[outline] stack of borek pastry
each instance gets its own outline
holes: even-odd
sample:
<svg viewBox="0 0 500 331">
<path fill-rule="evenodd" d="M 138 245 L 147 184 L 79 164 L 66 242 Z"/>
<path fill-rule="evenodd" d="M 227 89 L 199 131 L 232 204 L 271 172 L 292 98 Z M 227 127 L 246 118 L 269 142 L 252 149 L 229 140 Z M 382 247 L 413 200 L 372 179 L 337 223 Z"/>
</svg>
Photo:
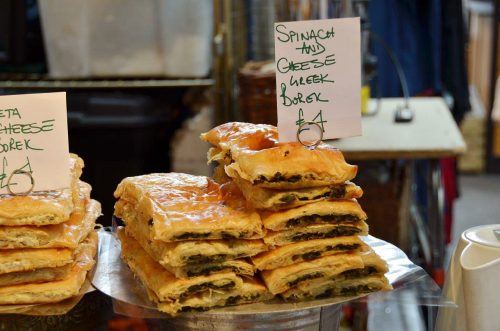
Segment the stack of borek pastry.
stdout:
<svg viewBox="0 0 500 331">
<path fill-rule="evenodd" d="M 80 294 L 88 272 L 92 269 L 97 248 L 97 236 L 94 230 L 95 222 L 101 212 L 100 203 L 90 199 L 91 186 L 79 179 L 82 173 L 83 162 L 77 155 L 71 154 L 69 164 L 71 171 L 71 187 L 63 190 L 46 192 L 35 192 L 25 196 L 17 196 L 5 195 L 0 197 L 0 304 L 2 309 L 8 309 L 7 305 L 50 304 L 73 298 Z"/>
<path fill-rule="evenodd" d="M 114 215 L 125 223 L 124 229 L 118 232 L 121 243 L 123 259 L 145 287 L 151 300 L 156 302 L 159 310 L 172 315 L 182 311 L 201 311 L 216 307 L 249 303 L 266 300 L 272 296 L 258 279 L 254 278 L 255 268 L 246 258 L 266 251 L 267 247 L 262 240 L 264 233 L 260 216 L 252 209 L 247 207 L 239 191 L 230 185 L 221 185 L 206 177 L 175 173 L 165 173 L 125 178 L 118 186 L 115 195 L 117 199 Z"/>
<path fill-rule="evenodd" d="M 358 294 L 391 288 L 384 275 L 387 271 L 387 265 L 357 236 L 368 235 L 367 216 L 356 200 L 362 196 L 362 189 L 351 182 L 357 172 L 357 167 L 347 163 L 340 151 L 322 143 L 314 149 L 307 148 L 299 143 L 278 143 L 276 127 L 237 122 L 223 124 L 202 135 L 202 139 L 213 145 L 208 154 L 208 160 L 218 162 L 214 174 L 215 179 L 223 182 L 234 181 L 250 205 L 259 210 L 266 233 L 264 241 L 271 249 L 252 257 L 253 265 L 261 271 L 261 275 L 270 292 L 287 300 L 298 300 Z"/>
</svg>

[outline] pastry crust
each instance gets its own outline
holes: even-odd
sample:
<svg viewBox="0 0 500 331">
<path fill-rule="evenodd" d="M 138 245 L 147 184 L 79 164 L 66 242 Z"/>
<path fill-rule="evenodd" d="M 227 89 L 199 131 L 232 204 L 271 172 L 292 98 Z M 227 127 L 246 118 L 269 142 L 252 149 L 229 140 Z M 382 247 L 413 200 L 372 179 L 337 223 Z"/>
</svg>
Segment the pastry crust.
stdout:
<svg viewBox="0 0 500 331">
<path fill-rule="evenodd" d="M 355 268 L 363 268 L 363 262 L 359 254 L 350 254 L 348 253 L 322 257 L 314 260 L 299 263 L 270 270 L 266 270 L 262 271 L 262 277 L 269 291 L 274 294 L 278 294 L 283 292 L 298 285 L 302 282 L 312 279 L 320 279 L 331 278 L 347 270 Z"/>
<path fill-rule="evenodd" d="M 233 190 L 228 186 L 218 184 L 208 177 L 176 173 L 168 173 L 164 174 L 153 174 L 127 178 L 122 181 L 115 192 L 115 197 L 129 203 L 140 217 L 141 221 L 145 220 L 150 223 L 151 238 L 168 242 L 173 241 L 211 239 L 261 239 L 264 234 L 260 217 L 253 209 L 248 208 L 239 191 Z M 127 209 L 116 207 L 115 216 L 123 219 L 127 218 Z"/>
<path fill-rule="evenodd" d="M 276 126 L 261 124 L 257 124 L 238 122 L 229 122 L 218 126 L 205 133 L 201 134 L 200 138 L 214 146 L 214 150 L 209 151 L 209 160 L 219 161 L 226 158 L 230 159 L 232 154 L 238 155 L 238 152 L 246 150 L 252 150 L 256 151 L 273 147 L 278 143 L 278 135 Z"/>
<path fill-rule="evenodd" d="M 256 209 L 279 210 L 293 208 L 327 199 L 345 199 L 360 198 L 363 194 L 362 188 L 350 182 L 336 185 L 314 187 L 308 188 L 284 190 L 280 190 L 264 188 L 254 185 L 247 181 L 242 179 L 236 174 L 233 179 L 242 192 L 246 200 Z M 222 176 L 218 173 L 223 166 L 218 165 L 214 171 L 214 179 L 217 173 L 218 182 L 220 182 Z"/>
<path fill-rule="evenodd" d="M 48 248 L 46 249 L 24 249 L 4 250 L 0 251 L 0 274 L 33 270 L 41 268 L 59 267 L 73 263 L 73 251 L 69 249 L 59 248 Z"/>
<path fill-rule="evenodd" d="M 77 187 L 77 182 L 82 172 L 83 162 L 76 154 L 70 154 L 69 163 L 72 179 L 72 183 L 70 188 L 55 191 L 45 192 L 35 192 L 27 196 L 12 196 L 8 195 L 4 196 L 0 199 L 0 225 L 9 226 L 34 225 L 38 226 L 52 224 L 57 224 L 67 221 L 74 207 L 74 198 L 79 194 L 74 192 Z"/>
<path fill-rule="evenodd" d="M 98 240 L 96 232 L 92 232 L 83 244 L 76 257 L 76 261 L 67 277 L 61 280 L 43 283 L 27 284 L 0 287 L 0 305 L 15 304 L 24 304 L 47 303 L 58 302 L 79 294 L 80 289 L 85 281 L 87 273 L 93 266 L 95 262 L 94 258 L 97 248 L 97 242 Z"/>
<path fill-rule="evenodd" d="M 235 274 L 231 272 L 213 274 L 208 276 L 201 276 L 185 279 L 180 279 L 168 271 L 155 261 L 145 252 L 137 241 L 131 237 L 127 236 L 123 229 L 119 229 L 118 236 L 121 242 L 122 252 L 122 257 L 131 269 L 139 278 L 143 284 L 157 296 L 159 301 L 175 302 L 177 300 L 181 301 L 186 298 L 201 292 L 205 292 L 211 290 L 227 291 L 231 289 L 239 289 L 242 284 L 242 280 Z"/>
<path fill-rule="evenodd" d="M 287 230 L 292 228 L 312 225 L 323 224 L 357 223 L 366 220 L 367 216 L 355 199 L 349 200 L 329 200 L 321 201 L 282 211 L 276 212 L 266 212 L 264 210 L 261 214 L 262 220 L 265 228 L 275 231 Z"/>
<path fill-rule="evenodd" d="M 31 226 L 0 227 L 0 249 L 6 249 L 33 248 L 53 248 L 57 247 L 75 249 L 82 240 L 93 230 L 96 220 L 101 214 L 101 206 L 99 202 L 91 200 L 85 205 L 86 198 L 80 202 L 85 206 L 83 210 L 79 209 L 75 209 L 68 221 L 60 224 L 43 226 L 39 227 Z"/>
<path fill-rule="evenodd" d="M 385 276 L 376 274 L 363 278 L 332 280 L 327 280 L 314 286 L 302 288 L 295 288 L 285 292 L 280 295 L 285 301 L 299 301 L 309 299 L 321 299 L 339 296 L 356 296 L 362 294 L 384 290 L 383 291 L 391 290 L 392 288 Z"/>
<path fill-rule="evenodd" d="M 348 269 L 333 277 L 314 279 L 300 283 L 296 287 L 286 291 L 280 295 L 286 300 L 299 300 L 309 298 L 323 298 L 342 295 L 356 295 L 381 290 L 388 290 L 392 288 L 383 274 L 389 271 L 387 265 L 371 248 L 359 254 L 363 264 L 362 268 L 356 267 Z M 364 288 L 360 284 L 370 285 Z M 365 278 L 370 281 L 364 282 Z M 353 293 L 347 293 L 348 290 Z"/>
<path fill-rule="evenodd" d="M 251 259 L 256 268 L 260 270 L 269 270 L 326 256 L 342 253 L 362 251 L 370 249 L 363 241 L 356 236 L 349 236 L 347 237 L 340 237 L 323 239 L 309 240 L 278 247 L 272 250 L 253 256 Z"/>
<path fill-rule="evenodd" d="M 237 176 L 253 185 L 266 188 L 285 189 L 291 189 L 340 184 L 354 178 L 358 167 L 346 163 L 342 154 L 339 150 L 322 143 L 313 150 L 308 149 L 299 143 L 277 143 L 277 130 L 274 126 L 235 122 L 231 122 L 219 126 L 201 135 L 201 139 L 210 143 L 216 147 L 208 153 L 209 161 L 213 160 L 221 164 L 230 164 L 225 167 L 226 174 L 233 178 Z"/>
<path fill-rule="evenodd" d="M 351 222 L 342 222 L 334 224 L 328 224 L 310 225 L 302 227 L 291 228 L 290 230 L 282 231 L 268 231 L 263 241 L 270 247 L 287 245 L 293 243 L 307 240 L 338 237 L 358 235 L 359 236 L 368 235 L 368 226 L 363 220 L 355 223 Z"/>
<path fill-rule="evenodd" d="M 226 269 L 236 267 L 241 272 L 235 272 L 239 274 L 242 272 L 247 274 L 249 269 L 240 263 L 237 265 L 228 262 L 235 259 L 251 256 L 267 250 L 267 247 L 262 240 L 233 240 L 187 241 L 167 243 L 149 238 L 147 226 L 142 225 L 137 222 L 127 220 L 123 220 L 126 225 L 125 230 L 127 234 L 137 240 L 141 246 L 153 259 L 161 264 L 165 268 L 170 271 L 175 270 L 176 277 L 186 277 L 181 275 L 185 275 L 194 276 L 194 274 L 208 269 L 215 270 L 214 264 L 225 265 Z"/>
<path fill-rule="evenodd" d="M 0 274 L 0 286 L 8 286 L 29 283 L 39 283 L 53 281 L 62 279 L 66 278 L 69 274 L 72 268 L 72 264 L 68 264 L 61 267 L 47 268 L 43 268 L 27 271 L 13 272 L 4 274 Z"/>
<path fill-rule="evenodd" d="M 242 285 L 238 290 L 234 290 L 227 292 L 221 292 L 217 291 L 212 293 L 204 293 L 187 298 L 184 302 L 170 302 L 172 303 L 159 302 L 153 293 L 149 293 L 152 300 L 158 302 L 158 309 L 168 314 L 173 315 L 183 311 L 204 311 L 211 308 L 252 303 L 269 300 L 273 297 L 266 287 L 254 278 L 244 280 Z"/>
</svg>

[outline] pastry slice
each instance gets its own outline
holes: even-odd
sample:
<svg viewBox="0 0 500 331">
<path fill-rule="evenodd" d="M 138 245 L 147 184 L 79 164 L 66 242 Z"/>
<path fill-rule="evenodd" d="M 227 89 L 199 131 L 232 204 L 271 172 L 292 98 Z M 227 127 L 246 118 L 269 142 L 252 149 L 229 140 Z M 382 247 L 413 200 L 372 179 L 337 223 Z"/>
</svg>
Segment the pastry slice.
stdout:
<svg viewBox="0 0 500 331">
<path fill-rule="evenodd" d="M 72 268 L 73 263 L 69 263 L 60 267 L 55 267 L 41 268 L 33 270 L 14 272 L 0 274 L 0 287 L 4 286 L 8 286 L 29 283 L 39 283 L 52 281 L 59 280 L 66 278 L 69 274 Z"/>
<path fill-rule="evenodd" d="M 48 248 L 44 249 L 22 249 L 4 250 L 0 251 L 0 274 L 4 274 L 8 273 L 33 270 L 41 268 L 48 268 L 61 267 L 70 264 L 74 261 L 73 252 L 72 250 L 63 248 Z"/>
<path fill-rule="evenodd" d="M 196 264 L 179 267 L 164 266 L 164 268 L 173 274 L 178 278 L 187 278 L 201 276 L 207 276 L 216 273 L 223 273 L 232 272 L 238 275 L 243 276 L 253 276 L 255 272 L 255 267 L 247 261 L 243 260 L 230 260 L 218 263 L 200 264 Z"/>
<path fill-rule="evenodd" d="M 183 300 L 197 293 L 204 292 L 211 290 L 226 291 L 240 288 L 242 284 L 242 279 L 232 272 L 218 273 L 207 276 L 201 276 L 185 279 L 180 279 L 168 271 L 155 261 L 145 252 L 137 241 L 131 237 L 127 236 L 123 229 L 119 229 L 118 234 L 121 242 L 122 256 L 123 260 L 127 263 L 130 268 L 146 287 L 151 290 L 160 301 L 170 301 Z"/>
<path fill-rule="evenodd" d="M 169 270 L 174 268 L 183 267 L 189 270 L 191 266 L 195 267 L 201 264 L 211 265 L 231 260 L 252 256 L 267 250 L 267 247 L 261 239 L 255 240 L 231 239 L 233 240 L 211 240 L 167 242 L 151 239 L 149 229 L 147 222 L 141 222 L 132 212 L 127 214 L 126 218 L 122 219 L 126 225 L 125 229 L 128 235 L 136 239 L 151 257 Z M 120 200 L 117 205 L 121 203 Z"/>
<path fill-rule="evenodd" d="M 274 212 L 262 212 L 261 216 L 265 228 L 275 231 L 280 231 L 294 228 L 320 224 L 347 224 L 351 223 L 355 224 L 366 220 L 367 216 L 355 199 L 349 200 L 335 200 L 321 201 L 282 211 Z"/>
<path fill-rule="evenodd" d="M 296 227 L 283 231 L 268 231 L 263 241 L 270 247 L 287 245 L 293 243 L 309 240 L 347 236 L 359 236 L 368 235 L 368 225 L 363 221 L 356 222 L 354 223 L 349 221 L 347 222 L 338 222 L 334 224 L 329 224 L 309 225 L 301 227 Z"/>
<path fill-rule="evenodd" d="M 201 139 L 212 144 L 215 148 L 209 151 L 209 160 L 214 160 L 221 164 L 226 164 L 225 171 L 232 178 L 239 177 L 253 185 L 267 188 L 284 189 L 291 189 L 340 184 L 354 178 L 357 172 L 357 167 L 346 163 L 340 151 L 325 144 L 321 144 L 313 150 L 307 148 L 298 143 L 278 143 L 276 126 L 236 122 L 231 122 L 219 126 L 201 135 Z"/>
<path fill-rule="evenodd" d="M 303 282 L 296 287 L 281 293 L 281 296 L 286 300 L 318 299 L 335 296 L 356 295 L 381 290 L 387 290 L 392 288 L 383 274 L 389 271 L 387 265 L 373 250 L 369 249 L 359 255 L 363 262 L 363 268 L 353 268 L 346 270 L 339 274 L 329 278 L 314 279 L 309 281 Z M 363 279 L 370 279 L 365 283 Z M 363 284 L 368 286 L 358 286 Z"/>
<path fill-rule="evenodd" d="M 82 210 L 75 210 L 71 215 L 68 221 L 60 224 L 42 226 L 38 227 L 32 226 L 8 226 L 0 227 L 0 249 L 40 248 L 53 248 L 58 247 L 63 248 L 76 249 L 77 245 L 94 229 L 96 219 L 101 215 L 101 207 L 100 203 L 94 200 L 89 200 Z"/>
<path fill-rule="evenodd" d="M 174 315 L 179 312 L 200 311 L 205 311 L 211 308 L 228 306 L 246 304 L 269 300 L 273 297 L 266 287 L 254 278 L 244 280 L 240 288 L 236 290 L 232 290 L 228 292 L 223 292 L 217 291 L 201 293 L 187 298 L 183 301 L 167 302 L 160 302 L 150 290 L 150 296 L 152 300 L 157 302 L 159 310 L 171 315 Z"/>
<path fill-rule="evenodd" d="M 308 288 L 302 288 L 292 289 L 280 295 L 285 301 L 300 301 L 308 299 L 321 299 L 339 296 L 354 296 L 384 290 L 391 290 L 392 286 L 388 282 L 387 278 L 382 275 L 373 275 L 361 278 L 337 280 L 336 281 L 326 280 Z"/>
<path fill-rule="evenodd" d="M 69 163 L 71 171 L 71 187 L 57 191 L 43 192 L 33 192 L 29 195 L 23 196 L 12 196 L 8 195 L 0 199 L 0 225 L 10 226 L 33 225 L 38 226 L 52 224 L 58 224 L 67 221 L 73 209 L 74 201 L 74 191 L 77 187 L 76 183 L 81 175 L 83 165 L 83 161 L 75 154 L 70 154 Z"/>
<path fill-rule="evenodd" d="M 282 190 L 263 188 L 252 184 L 236 175 L 233 179 L 242 192 L 246 200 L 256 209 L 277 210 L 293 208 L 327 199 L 343 199 L 360 198 L 363 193 L 362 189 L 358 186 L 350 182 L 335 185 L 296 189 Z M 214 171 L 214 178 L 217 173 L 216 170 L 222 167 L 218 165 Z M 219 182 L 222 175 L 218 174 Z"/>
<path fill-rule="evenodd" d="M 264 233 L 260 216 L 252 209 L 248 208 L 240 192 L 219 184 L 207 177 L 176 173 L 168 173 L 164 174 L 153 174 L 127 178 L 122 181 L 115 192 L 115 197 L 125 203 L 115 205 L 115 216 L 127 220 L 127 214 L 134 211 L 142 221 L 146 220 L 150 226 L 151 238 L 168 242 L 172 241 L 214 239 L 258 239 L 263 237 Z"/>
<path fill-rule="evenodd" d="M 316 259 L 270 270 L 266 270 L 262 271 L 262 277 L 267 287 L 271 293 L 276 294 L 282 293 L 297 286 L 301 283 L 313 279 L 326 279 L 331 278 L 347 270 L 358 268 L 363 268 L 363 259 L 357 254 L 348 254 L 350 253 L 321 257 Z"/>
<path fill-rule="evenodd" d="M 350 236 L 346 237 L 339 237 L 323 239 L 309 240 L 281 246 L 269 251 L 261 253 L 251 258 L 252 262 L 258 270 L 269 270 L 278 268 L 301 262 L 315 259 L 320 257 L 349 252 L 368 250 L 370 248 L 363 241 L 356 236 Z"/>
<path fill-rule="evenodd" d="M 96 232 L 91 232 L 86 240 L 82 244 L 82 248 L 76 258 L 76 262 L 73 266 L 68 276 L 63 279 L 55 281 L 40 283 L 15 285 L 11 286 L 0 287 L 0 305 L 49 303 L 58 302 L 79 294 L 80 289 L 85 281 L 87 273 L 93 266 L 95 262 L 94 258 L 97 248 L 98 239 Z"/>
</svg>

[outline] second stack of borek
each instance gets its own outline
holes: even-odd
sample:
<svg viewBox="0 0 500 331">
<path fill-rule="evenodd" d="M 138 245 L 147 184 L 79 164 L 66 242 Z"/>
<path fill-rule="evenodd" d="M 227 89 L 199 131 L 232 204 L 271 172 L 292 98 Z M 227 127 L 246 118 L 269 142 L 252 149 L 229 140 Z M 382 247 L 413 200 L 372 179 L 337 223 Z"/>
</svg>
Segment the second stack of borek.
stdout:
<svg viewBox="0 0 500 331">
<path fill-rule="evenodd" d="M 260 216 L 252 209 L 247 208 L 238 190 L 233 191 L 228 185 L 220 185 L 208 177 L 177 173 L 164 173 L 124 178 L 114 194 L 118 200 L 115 205 L 115 216 L 123 220 L 126 226 L 118 232 L 121 243 L 122 257 L 145 286 L 151 299 L 156 302 L 159 310 L 174 315 L 178 312 L 194 310 L 201 311 L 215 307 L 248 303 L 266 300 L 271 297 L 265 286 L 253 277 L 255 268 L 244 259 L 264 251 L 268 249 L 262 240 L 263 232 Z"/>
<path fill-rule="evenodd" d="M 269 291 L 288 301 L 293 301 L 355 295 L 392 288 L 384 275 L 388 270 L 386 263 L 366 244 L 358 237 L 368 235 L 367 216 L 357 201 L 363 194 L 362 189 L 350 181 L 356 176 L 357 166 L 348 164 L 339 150 L 322 143 L 314 149 L 307 148 L 299 143 L 278 143 L 276 126 L 234 122 L 221 125 L 201 135 L 201 139 L 213 145 L 208 154 L 208 159 L 217 163 L 214 173 L 215 180 L 219 182 L 233 181 L 239 188 L 250 205 L 259 210 L 266 232 L 264 241 L 271 249 L 250 258 L 258 269 Z"/>
</svg>

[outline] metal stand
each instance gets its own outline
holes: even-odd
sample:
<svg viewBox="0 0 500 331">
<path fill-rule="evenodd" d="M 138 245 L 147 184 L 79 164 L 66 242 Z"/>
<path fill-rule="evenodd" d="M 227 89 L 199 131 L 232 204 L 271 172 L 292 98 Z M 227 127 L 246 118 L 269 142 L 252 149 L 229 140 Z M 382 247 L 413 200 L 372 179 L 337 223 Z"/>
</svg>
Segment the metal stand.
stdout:
<svg viewBox="0 0 500 331">
<path fill-rule="evenodd" d="M 188 315 L 171 319 L 165 320 L 166 324 L 168 330 L 255 330 L 294 330 L 317 331 L 333 331 L 338 330 L 340 322 L 341 312 L 341 305 L 334 305 L 329 307 L 289 312 L 250 314 L 245 315 L 219 314 L 198 314 Z"/>
</svg>

